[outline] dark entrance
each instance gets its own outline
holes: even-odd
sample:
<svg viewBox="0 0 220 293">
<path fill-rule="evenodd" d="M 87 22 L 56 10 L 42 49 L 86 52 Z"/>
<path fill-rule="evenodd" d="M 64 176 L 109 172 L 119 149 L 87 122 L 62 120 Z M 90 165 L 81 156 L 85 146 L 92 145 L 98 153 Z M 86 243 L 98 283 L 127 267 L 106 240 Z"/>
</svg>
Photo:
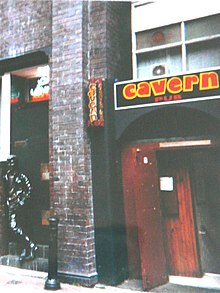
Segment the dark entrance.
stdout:
<svg viewBox="0 0 220 293">
<path fill-rule="evenodd" d="M 31 198 L 26 209 L 25 219 L 26 225 L 26 229 L 29 229 L 29 235 L 31 235 L 33 240 L 37 243 L 45 244 L 47 232 L 47 227 L 42 225 L 42 215 L 44 211 L 49 209 L 49 181 L 42 177 L 42 170 L 48 162 L 48 101 L 43 102 L 21 104 L 16 103 L 11 105 L 11 154 L 15 154 L 18 158 L 21 171 L 25 173 L 29 178 L 31 182 L 33 190 Z"/>
<path fill-rule="evenodd" d="M 191 180 L 194 202 L 198 231 L 198 236 L 200 248 L 201 263 L 203 272 L 218 274 L 220 274 L 219 250 L 220 236 L 220 149 L 206 149 L 191 153 Z"/>
</svg>

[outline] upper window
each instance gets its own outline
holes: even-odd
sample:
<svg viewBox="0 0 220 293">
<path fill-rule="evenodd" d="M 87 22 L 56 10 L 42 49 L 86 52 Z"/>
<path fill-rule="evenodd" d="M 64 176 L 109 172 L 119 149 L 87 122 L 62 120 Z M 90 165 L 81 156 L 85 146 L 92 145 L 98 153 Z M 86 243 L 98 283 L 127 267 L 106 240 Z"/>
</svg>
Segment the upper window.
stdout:
<svg viewBox="0 0 220 293">
<path fill-rule="evenodd" d="M 135 78 L 151 78 L 156 75 L 176 74 L 184 72 L 197 70 L 220 66 L 220 14 L 219 14 L 209 16 L 173 24 L 143 31 L 136 32 L 134 35 L 135 41 L 135 45 L 133 53 L 134 75 Z"/>
<path fill-rule="evenodd" d="M 136 40 L 137 44 L 136 47 L 138 50 L 141 49 L 151 48 L 153 47 L 165 45 L 172 44 L 176 42 L 180 42 L 181 40 L 180 25 L 169 25 L 171 26 L 166 26 L 161 28 L 149 30 L 141 32 L 136 33 Z"/>
<path fill-rule="evenodd" d="M 218 37 L 219 37 L 220 33 L 220 16 L 218 13 L 217 15 L 213 15 L 211 16 L 193 20 L 191 21 L 185 22 L 185 37 L 186 41 L 191 41 L 195 40 L 199 38 Z"/>
</svg>

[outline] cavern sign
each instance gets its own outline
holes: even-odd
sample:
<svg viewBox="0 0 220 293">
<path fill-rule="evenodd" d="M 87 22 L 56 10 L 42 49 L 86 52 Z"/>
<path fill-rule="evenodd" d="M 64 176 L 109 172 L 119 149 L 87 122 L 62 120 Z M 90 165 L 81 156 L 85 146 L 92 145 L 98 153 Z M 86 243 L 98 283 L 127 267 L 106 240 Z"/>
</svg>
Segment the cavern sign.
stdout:
<svg viewBox="0 0 220 293">
<path fill-rule="evenodd" d="M 211 99 L 216 99 L 220 98 L 219 81 L 220 83 L 220 70 L 215 70 L 213 71 L 208 71 L 197 73 L 174 76 L 164 77 L 157 79 L 138 81 L 121 82 L 115 83 L 115 109 L 118 110 L 133 108 L 158 106 L 177 103 L 192 102 Z"/>
</svg>

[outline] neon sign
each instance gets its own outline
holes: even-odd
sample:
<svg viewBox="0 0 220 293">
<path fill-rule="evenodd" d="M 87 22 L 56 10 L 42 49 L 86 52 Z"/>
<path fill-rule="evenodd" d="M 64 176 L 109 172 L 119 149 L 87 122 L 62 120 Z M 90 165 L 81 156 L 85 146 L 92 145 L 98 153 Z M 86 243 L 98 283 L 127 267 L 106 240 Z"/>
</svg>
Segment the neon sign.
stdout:
<svg viewBox="0 0 220 293">
<path fill-rule="evenodd" d="M 88 91 L 87 96 L 89 101 L 88 105 L 89 113 L 89 117 L 88 126 L 95 126 L 104 127 L 104 120 L 103 101 L 103 80 L 101 79 L 90 79 L 88 82 Z"/>
<path fill-rule="evenodd" d="M 42 76 L 37 82 L 37 84 L 35 88 L 31 88 L 30 91 L 31 98 L 31 102 L 35 102 L 47 100 L 49 99 L 49 77 L 45 75 L 46 76 Z"/>
</svg>

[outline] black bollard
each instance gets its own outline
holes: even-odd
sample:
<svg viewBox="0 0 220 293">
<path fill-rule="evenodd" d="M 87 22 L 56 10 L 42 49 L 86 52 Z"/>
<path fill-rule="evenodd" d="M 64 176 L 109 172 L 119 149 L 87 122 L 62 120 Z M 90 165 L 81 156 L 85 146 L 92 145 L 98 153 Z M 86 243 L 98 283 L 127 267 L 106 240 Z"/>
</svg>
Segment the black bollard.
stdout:
<svg viewBox="0 0 220 293">
<path fill-rule="evenodd" d="M 49 232 L 49 248 L 48 267 L 48 275 L 47 279 L 45 283 L 44 289 L 49 290 L 56 290 L 60 289 L 60 283 L 57 277 L 57 237 L 58 223 L 58 219 L 54 217 L 50 217 L 52 218 L 49 218 L 49 222 L 50 226 L 49 227 L 50 231 Z"/>
</svg>

